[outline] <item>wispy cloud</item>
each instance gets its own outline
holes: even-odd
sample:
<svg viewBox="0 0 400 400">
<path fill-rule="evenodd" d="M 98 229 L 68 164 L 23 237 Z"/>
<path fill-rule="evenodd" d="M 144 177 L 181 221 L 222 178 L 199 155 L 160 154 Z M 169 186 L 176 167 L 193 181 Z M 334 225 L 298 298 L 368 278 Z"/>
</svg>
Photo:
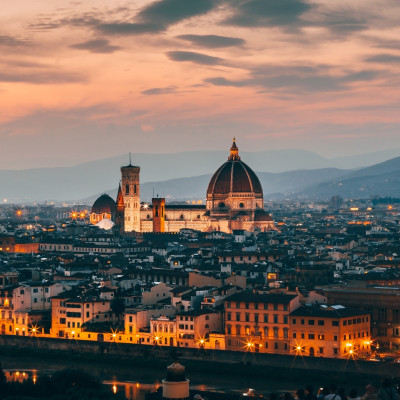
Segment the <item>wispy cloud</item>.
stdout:
<svg viewBox="0 0 400 400">
<path fill-rule="evenodd" d="M 93 53 L 112 53 L 121 49 L 121 47 L 113 45 L 110 44 L 109 40 L 105 39 L 94 39 L 88 41 L 72 45 L 70 47 L 75 49 L 86 50 Z"/>
<path fill-rule="evenodd" d="M 220 58 L 199 53 L 186 51 L 170 51 L 166 54 L 170 60 L 181 62 L 192 62 L 197 64 L 206 65 L 219 65 L 224 61 Z"/>
<path fill-rule="evenodd" d="M 187 41 L 194 45 L 202 47 L 211 48 L 220 48 L 236 46 L 241 46 L 245 44 L 245 40 L 240 38 L 214 35 L 201 35 L 188 34 L 184 35 L 180 35 L 176 37 L 178 38 Z"/>
</svg>

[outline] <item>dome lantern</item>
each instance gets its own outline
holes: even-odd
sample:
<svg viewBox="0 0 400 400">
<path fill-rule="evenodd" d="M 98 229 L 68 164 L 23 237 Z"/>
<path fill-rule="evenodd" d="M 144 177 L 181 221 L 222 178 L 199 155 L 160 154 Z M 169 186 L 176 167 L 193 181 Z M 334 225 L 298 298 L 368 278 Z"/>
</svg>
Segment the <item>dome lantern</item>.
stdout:
<svg viewBox="0 0 400 400">
<path fill-rule="evenodd" d="M 238 152 L 239 151 L 237 146 L 236 144 L 236 140 L 234 136 L 233 141 L 233 143 L 230 150 L 230 155 L 228 159 L 230 161 L 236 161 L 240 160 L 240 158 Z"/>
</svg>

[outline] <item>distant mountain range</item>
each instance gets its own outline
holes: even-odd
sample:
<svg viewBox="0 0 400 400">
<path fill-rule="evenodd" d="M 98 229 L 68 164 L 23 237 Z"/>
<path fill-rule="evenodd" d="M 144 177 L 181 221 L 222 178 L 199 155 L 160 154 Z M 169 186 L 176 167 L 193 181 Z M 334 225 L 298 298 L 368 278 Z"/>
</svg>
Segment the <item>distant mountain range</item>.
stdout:
<svg viewBox="0 0 400 400">
<path fill-rule="evenodd" d="M 389 197 L 400 197 L 400 157 L 399 157 L 356 171 L 351 172 L 336 178 L 328 180 L 304 189 L 296 193 L 306 198 L 317 199 L 315 198 L 325 199 L 337 194 L 347 198 L 368 198 L 372 196 Z"/>
<path fill-rule="evenodd" d="M 400 157 L 377 164 L 393 153 L 399 155 L 400 151 L 396 149 L 391 151 L 370 153 L 360 156 L 327 159 L 315 153 L 301 150 L 264 151 L 251 153 L 241 152 L 242 160 L 257 172 L 264 189 L 265 198 L 273 194 L 277 196 L 296 196 L 316 198 L 325 198 L 338 193 L 346 197 L 366 197 L 375 194 L 395 196 L 400 187 L 397 183 L 400 173 Z M 120 166 L 128 164 L 127 156 L 119 156 L 64 168 L 46 168 L 26 170 L 0 170 L 0 201 L 5 198 L 10 202 L 57 201 L 76 201 L 84 199 L 89 202 L 95 198 L 93 194 L 107 192 L 107 188 L 116 188 L 120 178 Z M 138 154 L 132 156 L 132 163 L 141 167 L 141 197 L 145 200 L 151 199 L 153 193 L 175 200 L 193 199 L 204 199 L 208 182 L 212 174 L 227 158 L 227 152 L 199 152 L 168 154 Z"/>
</svg>

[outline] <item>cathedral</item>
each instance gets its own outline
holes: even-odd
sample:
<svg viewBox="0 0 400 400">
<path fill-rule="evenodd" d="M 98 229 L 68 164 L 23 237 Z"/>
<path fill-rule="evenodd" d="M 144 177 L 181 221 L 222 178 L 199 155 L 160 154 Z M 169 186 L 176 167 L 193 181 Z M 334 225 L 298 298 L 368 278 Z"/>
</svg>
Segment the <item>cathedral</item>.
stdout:
<svg viewBox="0 0 400 400">
<path fill-rule="evenodd" d="M 205 231 L 220 231 L 230 233 L 234 230 L 261 231 L 275 230 L 274 222 L 271 217 L 264 209 L 263 193 L 261 184 L 257 176 L 252 169 L 240 159 L 238 147 L 234 138 L 228 160 L 219 167 L 210 180 L 206 195 L 206 205 L 167 205 L 164 198 L 152 198 L 152 204 L 146 204 L 140 201 L 140 167 L 130 165 L 121 167 L 121 180 L 116 201 L 103 194 L 92 206 L 91 221 L 102 227 L 101 222 L 104 216 L 118 225 L 122 232 L 178 232 L 183 228 Z M 104 204 L 105 210 L 100 206 Z"/>
</svg>

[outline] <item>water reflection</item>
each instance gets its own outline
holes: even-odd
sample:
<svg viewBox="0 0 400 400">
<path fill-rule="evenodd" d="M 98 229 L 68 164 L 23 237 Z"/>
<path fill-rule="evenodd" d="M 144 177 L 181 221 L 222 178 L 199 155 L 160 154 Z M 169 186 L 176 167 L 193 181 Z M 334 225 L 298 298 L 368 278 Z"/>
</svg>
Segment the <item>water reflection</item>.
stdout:
<svg viewBox="0 0 400 400">
<path fill-rule="evenodd" d="M 114 394 L 119 393 L 123 393 L 127 400 L 145 400 L 145 395 L 149 392 L 156 391 L 160 386 L 159 382 L 148 384 L 136 382 L 119 382 L 115 381 L 104 381 L 103 384 L 107 385 Z M 26 370 L 4 369 L 4 372 L 7 382 L 15 382 L 22 383 L 27 381 L 31 381 L 35 384 L 38 379 L 38 370 Z M 48 374 L 41 373 L 42 376 Z"/>
<path fill-rule="evenodd" d="M 160 384 L 158 383 L 148 384 L 136 382 L 114 382 L 106 381 L 102 383 L 110 386 L 112 391 L 114 394 L 119 393 L 123 393 L 127 400 L 145 400 L 145 395 L 150 392 L 155 391 L 159 388 Z"/>
<path fill-rule="evenodd" d="M 7 382 L 15 382 L 22 383 L 26 381 L 31 380 L 35 384 L 37 380 L 37 370 L 14 370 L 10 369 L 8 370 L 4 370 L 4 372 Z"/>
</svg>

